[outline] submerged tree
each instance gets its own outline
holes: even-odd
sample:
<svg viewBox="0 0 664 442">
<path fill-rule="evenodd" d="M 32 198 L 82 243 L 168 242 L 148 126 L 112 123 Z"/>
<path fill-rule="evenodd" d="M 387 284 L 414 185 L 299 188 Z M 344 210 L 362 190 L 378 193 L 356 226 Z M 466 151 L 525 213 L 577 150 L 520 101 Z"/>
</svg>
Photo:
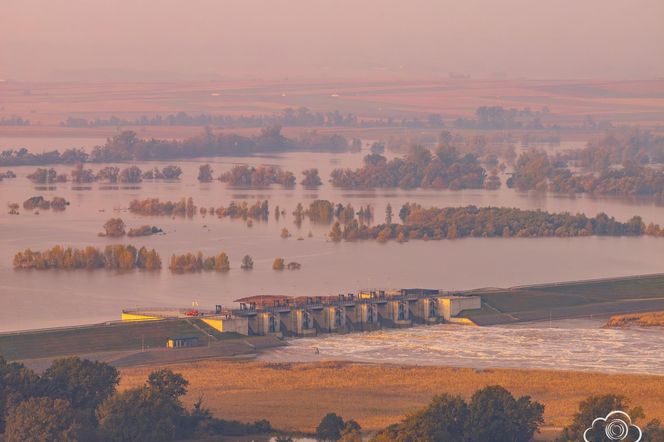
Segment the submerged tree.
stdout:
<svg viewBox="0 0 664 442">
<path fill-rule="evenodd" d="M 313 187 L 319 186 L 323 183 L 319 175 L 318 169 L 314 168 L 303 170 L 302 174 L 305 176 L 301 182 L 302 186 Z"/>
<path fill-rule="evenodd" d="M 335 222 L 329 234 L 328 235 L 330 239 L 334 242 L 338 242 L 342 240 L 342 233 L 339 222 Z"/>
<path fill-rule="evenodd" d="M 112 237 L 119 237 L 125 235 L 125 224 L 121 218 L 111 218 L 105 223 L 103 227 L 105 231 L 105 236 Z"/>
<path fill-rule="evenodd" d="M 211 182 L 213 179 L 213 170 L 209 164 L 204 164 L 199 167 L 198 181 L 202 182 Z"/>
<path fill-rule="evenodd" d="M 117 183 L 120 171 L 119 167 L 112 166 L 108 166 L 99 170 L 97 174 L 97 180 L 110 183 Z"/>
<path fill-rule="evenodd" d="M 131 166 L 124 169 L 120 172 L 119 180 L 123 183 L 138 183 L 142 181 L 142 173 L 141 169 L 136 166 Z"/>
<path fill-rule="evenodd" d="M 249 270 L 253 269 L 254 265 L 253 259 L 249 255 L 245 255 L 242 260 L 241 268 L 245 270 Z"/>
<path fill-rule="evenodd" d="M 275 270 L 284 270 L 285 266 L 285 262 L 283 258 L 279 257 L 277 257 L 273 262 L 272 268 Z"/>
</svg>

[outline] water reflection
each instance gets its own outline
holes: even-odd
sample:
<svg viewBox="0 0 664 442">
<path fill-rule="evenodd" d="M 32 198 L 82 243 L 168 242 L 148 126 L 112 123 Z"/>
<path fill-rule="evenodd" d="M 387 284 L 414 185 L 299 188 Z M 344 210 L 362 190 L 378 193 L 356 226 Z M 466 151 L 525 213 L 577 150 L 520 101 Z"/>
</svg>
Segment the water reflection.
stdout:
<svg viewBox="0 0 664 442">
<path fill-rule="evenodd" d="M 390 202 L 396 214 L 405 201 L 438 206 L 505 206 L 554 211 L 583 212 L 591 216 L 601 211 L 624 221 L 638 213 L 647 221 L 664 224 L 664 208 L 651 201 L 518 193 L 510 189 L 450 191 L 385 189 L 371 190 L 336 189 L 326 182 L 315 191 L 298 185 L 287 190 L 278 185 L 267 189 L 230 188 L 221 182 L 199 183 L 197 179 L 199 165 L 210 162 L 216 176 L 236 163 L 262 164 L 267 162 L 284 167 L 300 178 L 302 170 L 317 166 L 324 181 L 334 167 L 358 167 L 364 153 L 344 154 L 291 153 L 266 157 L 200 159 L 195 161 L 147 162 L 136 164 L 143 169 L 177 163 L 184 169 L 181 182 L 146 181 L 138 185 L 91 184 L 92 190 L 77 190 L 71 183 L 37 187 L 26 178 L 36 167 L 12 167 L 19 177 L 0 182 L 1 203 L 19 202 L 36 195 L 65 197 L 71 204 L 64 212 L 42 211 L 40 217 L 20 209 L 21 216 L 9 215 L 7 210 L 0 211 L 0 330 L 40 327 L 117 319 L 121 308 L 142 305 L 183 306 L 195 299 L 203 306 L 228 305 L 239 297 L 257 294 L 326 295 L 375 286 L 412 286 L 460 289 L 661 272 L 664 238 L 591 238 L 492 239 L 472 238 L 450 241 L 412 241 L 404 244 L 365 242 L 333 244 L 324 239 L 330 227 L 305 221 L 297 228 L 292 213 L 298 203 L 320 198 L 338 203 L 373 206 L 375 222 L 383 222 L 385 206 Z M 79 247 L 94 245 L 99 247 L 120 242 L 157 249 L 166 264 L 171 254 L 200 251 L 209 256 L 224 250 L 230 256 L 232 268 L 228 274 L 207 273 L 173 276 L 166 268 L 157 274 L 138 271 L 122 275 L 106 272 L 15 272 L 11 265 L 13 254 L 28 247 L 38 251 L 58 244 Z M 192 196 L 197 207 L 227 206 L 232 201 L 268 200 L 272 212 L 278 205 L 287 215 L 248 227 L 244 221 L 197 215 L 191 218 L 143 217 L 126 211 L 131 199 L 154 197 L 170 201 Z M 163 229 L 166 235 L 118 239 L 97 237 L 106 219 L 121 216 L 129 228 L 149 224 Z M 270 265 L 276 256 L 303 264 L 299 272 L 274 272 Z M 256 263 L 253 271 L 241 271 L 239 260 L 248 253 Z M 285 226 L 293 236 L 283 240 L 279 234 Z M 58 173 L 70 173 L 71 166 L 56 166 Z M 90 165 L 95 171 L 103 166 Z"/>
</svg>

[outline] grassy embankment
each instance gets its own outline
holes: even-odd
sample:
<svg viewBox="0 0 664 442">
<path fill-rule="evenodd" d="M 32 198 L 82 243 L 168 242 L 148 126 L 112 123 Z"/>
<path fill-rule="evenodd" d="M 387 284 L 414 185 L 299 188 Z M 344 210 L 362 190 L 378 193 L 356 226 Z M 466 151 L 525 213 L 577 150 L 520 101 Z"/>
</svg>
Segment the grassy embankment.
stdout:
<svg viewBox="0 0 664 442">
<path fill-rule="evenodd" d="M 9 360 L 17 360 L 97 353 L 117 351 L 140 351 L 144 349 L 158 349 L 165 348 L 167 338 L 175 336 L 196 336 L 202 344 L 236 338 L 251 339 L 234 333 L 221 333 L 196 319 L 171 319 L 155 321 L 129 322 L 90 325 L 84 326 L 0 334 L 0 355 Z"/>
<path fill-rule="evenodd" d="M 581 400 L 592 394 L 611 393 L 624 394 L 633 404 L 643 406 L 647 420 L 657 418 L 664 421 L 664 378 L 656 376 L 626 375 L 557 371 L 496 369 L 478 370 L 463 368 L 378 365 L 329 362 L 315 363 L 289 363 L 279 364 L 255 362 L 202 361 L 194 363 L 173 365 L 168 367 L 181 373 L 191 382 L 187 399 L 189 405 L 202 394 L 206 405 L 218 417 L 248 421 L 266 418 L 277 428 L 311 432 L 324 414 L 333 410 L 346 418 L 355 418 L 366 430 L 377 430 L 399 420 L 406 414 L 428 403 L 433 395 L 443 393 L 459 394 L 467 398 L 482 386 L 500 384 L 517 395 L 528 395 L 545 404 L 545 425 L 549 427 L 561 427 L 569 423 Z M 152 367 L 122 369 L 121 390 L 143 383 Z"/>
<path fill-rule="evenodd" d="M 606 316 L 628 313 L 660 310 L 664 308 L 664 275 L 646 275 L 642 276 L 576 282 L 547 284 L 490 290 L 486 289 L 468 292 L 481 295 L 484 303 L 482 310 L 468 312 L 463 314 L 481 325 L 566 318 L 575 317 Z"/>
<path fill-rule="evenodd" d="M 607 317 L 618 314 L 664 310 L 664 275 L 647 275 L 642 276 L 578 282 L 558 283 L 490 290 L 484 289 L 467 292 L 481 295 L 483 299 L 483 309 L 463 313 L 479 325 L 588 316 Z M 0 334 L 0 353 L 9 360 L 54 357 L 68 355 L 78 355 L 114 351 L 139 351 L 143 348 L 163 348 L 168 336 L 197 336 L 202 343 L 239 337 L 233 334 L 220 334 L 200 321 L 192 320 L 167 320 L 105 325 L 105 324 L 58 329 Z M 196 328 L 190 321 L 200 322 Z M 232 350 L 236 355 L 239 350 Z"/>
</svg>

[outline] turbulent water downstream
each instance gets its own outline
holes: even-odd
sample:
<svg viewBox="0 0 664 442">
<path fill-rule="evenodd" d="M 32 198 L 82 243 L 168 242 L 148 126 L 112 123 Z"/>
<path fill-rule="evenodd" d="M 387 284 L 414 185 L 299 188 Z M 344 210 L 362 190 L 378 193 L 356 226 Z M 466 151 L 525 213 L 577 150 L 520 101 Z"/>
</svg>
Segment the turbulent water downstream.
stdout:
<svg viewBox="0 0 664 442">
<path fill-rule="evenodd" d="M 612 372 L 617 373 L 664 374 L 664 331 L 660 329 L 610 329 L 600 328 L 603 321 L 587 320 L 564 320 L 560 321 L 505 326 L 473 327 L 447 324 L 432 326 L 423 326 L 400 330 L 388 330 L 359 334 L 333 335 L 309 339 L 291 339 L 288 346 L 272 350 L 262 355 L 262 359 L 277 362 L 297 361 L 340 360 L 373 363 L 387 363 L 415 365 L 437 365 L 482 368 L 523 368 Z"/>
</svg>

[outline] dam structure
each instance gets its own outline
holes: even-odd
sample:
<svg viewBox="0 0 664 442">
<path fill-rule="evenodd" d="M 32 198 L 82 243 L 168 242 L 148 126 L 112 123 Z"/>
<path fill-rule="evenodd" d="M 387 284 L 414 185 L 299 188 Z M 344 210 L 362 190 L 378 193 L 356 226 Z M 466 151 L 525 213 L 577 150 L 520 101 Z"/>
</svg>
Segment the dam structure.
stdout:
<svg viewBox="0 0 664 442">
<path fill-rule="evenodd" d="M 298 297 L 271 295 L 262 295 L 236 299 L 239 308 L 227 309 L 218 304 L 213 312 L 196 309 L 183 310 L 144 309 L 122 310 L 122 321 L 139 321 L 182 318 L 203 330 L 208 328 L 218 332 L 231 332 L 249 336 L 310 337 L 328 333 L 347 333 L 369 331 L 390 328 L 404 328 L 416 325 L 436 324 L 446 322 L 466 324 L 474 324 L 469 320 L 458 315 L 464 311 L 482 309 L 481 296 L 452 294 L 435 289 L 375 289 L 331 296 Z"/>
</svg>

